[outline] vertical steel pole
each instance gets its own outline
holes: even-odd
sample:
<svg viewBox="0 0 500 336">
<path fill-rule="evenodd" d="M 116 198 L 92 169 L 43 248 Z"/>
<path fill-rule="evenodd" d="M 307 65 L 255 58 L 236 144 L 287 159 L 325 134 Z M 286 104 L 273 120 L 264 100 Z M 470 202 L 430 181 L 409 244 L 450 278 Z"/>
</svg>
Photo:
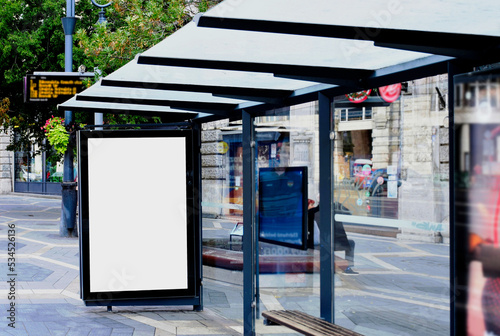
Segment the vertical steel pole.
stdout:
<svg viewBox="0 0 500 336">
<path fill-rule="evenodd" d="M 60 236 L 66 237 L 72 235 L 74 231 L 76 220 L 76 209 L 77 199 L 76 184 L 74 183 L 73 146 L 70 141 L 64 157 L 63 177 L 62 190 L 62 209 L 60 227 Z M 73 45 L 72 40 L 76 21 L 75 14 L 75 0 L 67 0 L 66 17 L 62 20 L 65 36 L 65 72 L 72 72 L 72 60 L 73 56 L 72 49 Z M 73 115 L 72 111 L 65 111 L 65 125 L 67 126 L 71 124 L 73 120 Z"/>
<path fill-rule="evenodd" d="M 193 150 L 194 160 L 193 165 L 195 180 L 193 200 L 193 204 L 195 213 L 195 233 L 197 250 L 196 253 L 196 260 L 198 260 L 198 265 L 196 269 L 197 275 L 197 282 L 199 290 L 199 305 L 194 306 L 194 311 L 203 311 L 204 306 L 203 299 L 203 283 L 202 248 L 202 219 L 201 198 L 202 192 L 201 169 L 201 123 L 193 123 Z"/>
<path fill-rule="evenodd" d="M 92 1 L 92 3 L 97 7 L 101 9 L 99 13 L 98 24 L 105 24 L 107 21 L 105 14 L 104 8 L 105 8 L 111 5 L 111 2 L 108 3 L 104 5 L 99 4 L 93 0 Z M 95 125 L 103 125 L 103 113 L 95 112 L 94 115 L 94 121 Z M 95 129 L 97 130 L 101 130 L 104 128 L 100 127 L 96 127 Z"/>
<path fill-rule="evenodd" d="M 99 16 L 97 24 L 106 24 L 107 20 L 105 14 L 105 8 L 111 5 L 111 0 L 108 4 L 102 5 L 98 4 L 95 0 L 91 0 L 94 6 L 100 8 Z M 95 125 L 103 125 L 103 113 L 95 112 L 94 115 L 94 121 Z M 100 127 L 97 127 L 94 129 L 98 130 L 102 130 L 104 128 Z"/>
<path fill-rule="evenodd" d="M 320 292 L 320 314 L 323 319 L 334 324 L 334 268 L 333 243 L 334 238 L 333 233 L 333 195 L 332 191 L 333 163 L 333 148 L 331 136 L 332 132 L 332 116 L 331 107 L 332 99 L 321 93 L 318 94 L 319 114 L 319 155 L 320 177 L 319 192 L 320 190 Z"/>
<path fill-rule="evenodd" d="M 244 333 L 245 336 L 251 336 L 255 335 L 256 306 L 256 290 L 255 269 L 256 265 L 255 246 L 255 190 L 255 142 L 253 118 L 248 112 L 242 111 L 243 133 L 242 141 L 243 151 L 243 221 L 244 225 L 243 236 L 243 269 L 244 307 L 243 311 Z"/>
<path fill-rule="evenodd" d="M 456 227 L 456 188 L 455 183 L 458 167 L 456 153 L 456 131 L 454 115 L 455 94 L 454 79 L 455 75 L 472 71 L 472 67 L 466 65 L 460 64 L 456 61 L 450 61 L 448 64 L 448 91 L 449 131 L 449 221 L 450 249 L 449 253 L 450 257 L 450 335 L 454 335 L 467 328 L 467 315 L 462 305 L 465 304 L 465 298 L 466 292 L 459 292 L 463 289 L 457 287 L 457 283 L 466 283 L 466 274 L 460 274 L 456 272 L 457 265 L 465 265 L 467 262 L 464 257 L 464 253 L 457 254 L 457 249 L 464 249 L 467 245 L 468 237 L 464 236 L 463 229 L 457 232 Z M 456 301 L 459 299 L 461 301 L 458 306 Z"/>
<path fill-rule="evenodd" d="M 455 192 L 455 171 L 456 167 L 455 162 L 455 136 L 454 113 L 454 82 L 453 78 L 455 70 L 450 61 L 448 64 L 448 96 L 449 126 L 449 216 L 450 254 L 450 306 L 450 336 L 455 334 L 455 304 L 454 300 L 456 271 L 455 273 Z"/>
<path fill-rule="evenodd" d="M 95 125 L 103 125 L 103 113 L 95 112 L 94 115 L 94 121 Z M 102 127 L 95 127 L 96 130 L 101 130 L 104 128 Z"/>
</svg>

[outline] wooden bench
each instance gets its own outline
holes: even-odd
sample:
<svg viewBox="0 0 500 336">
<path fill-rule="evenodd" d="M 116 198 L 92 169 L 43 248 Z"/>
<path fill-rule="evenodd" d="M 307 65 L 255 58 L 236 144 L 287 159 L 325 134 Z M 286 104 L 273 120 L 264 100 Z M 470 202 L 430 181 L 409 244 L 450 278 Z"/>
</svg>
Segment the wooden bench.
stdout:
<svg viewBox="0 0 500 336">
<path fill-rule="evenodd" d="M 302 334 L 309 336 L 334 335 L 343 336 L 363 336 L 360 334 L 340 326 L 328 322 L 299 311 L 291 310 L 275 310 L 273 311 L 266 311 L 262 313 L 264 320 L 264 324 L 269 325 L 282 325 Z"/>
</svg>

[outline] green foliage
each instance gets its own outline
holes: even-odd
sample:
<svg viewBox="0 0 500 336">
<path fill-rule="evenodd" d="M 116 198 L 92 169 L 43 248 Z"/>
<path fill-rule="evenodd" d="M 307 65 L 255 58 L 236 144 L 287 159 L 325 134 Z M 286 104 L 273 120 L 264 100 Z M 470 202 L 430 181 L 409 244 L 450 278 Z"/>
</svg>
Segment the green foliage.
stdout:
<svg viewBox="0 0 500 336">
<path fill-rule="evenodd" d="M 77 128 L 81 129 L 85 127 L 84 123 L 77 126 L 74 124 L 70 126 L 65 126 L 65 122 L 63 118 L 53 116 L 47 120 L 45 124 L 41 129 L 45 132 L 46 137 L 50 145 L 55 152 L 55 154 L 51 154 L 50 159 L 55 162 L 57 161 L 61 161 L 68 147 L 69 142 L 72 135 L 74 135 Z"/>
<path fill-rule="evenodd" d="M 46 124 L 42 128 L 45 132 L 48 140 L 50 144 L 59 155 L 64 155 L 69 143 L 69 134 L 66 129 L 64 125 L 64 119 L 57 117 L 52 117 L 46 121 Z"/>
<path fill-rule="evenodd" d="M 205 11 L 210 7 L 219 2 L 205 0 L 197 1 L 175 0 L 119 0 L 113 2 L 112 6 L 106 8 L 107 23 L 103 24 L 96 24 L 91 27 L 83 28 L 76 31 L 75 38 L 77 44 L 86 59 L 83 64 L 89 69 L 98 68 L 104 77 L 130 61 L 138 54 L 155 45 L 190 21 L 195 14 L 200 11 Z M 153 122 L 161 122 L 160 117 L 147 118 L 147 117 L 124 115 L 105 115 L 105 121 L 110 124 L 135 124 Z M 90 86 L 97 79 L 93 79 L 86 84 Z"/>
<path fill-rule="evenodd" d="M 0 103 L 0 125 L 2 125 L 4 127 L 8 127 L 10 120 L 10 118 L 8 114 L 10 104 L 10 100 L 8 98 L 4 98 Z"/>
<path fill-rule="evenodd" d="M 40 103 L 24 104 L 23 89 L 23 77 L 36 71 L 64 71 L 64 35 L 61 22 L 61 18 L 65 16 L 66 0 L 0 0 L 0 79 L 0 102 L 6 97 L 9 101 L 9 107 L 7 113 L 2 113 L 0 126 L 6 130 L 13 130 L 10 144 L 6 149 L 18 151 L 29 150 L 32 146 L 34 140 L 43 149 L 44 132 L 40 127 L 52 114 L 59 115 L 54 104 Z M 82 0 L 76 4 L 76 13 L 82 17 L 77 23 L 77 28 L 92 26 L 97 20 L 97 14 L 90 1 Z M 74 64 L 78 64 L 82 59 L 82 53 L 76 54 Z"/>
<path fill-rule="evenodd" d="M 107 23 L 79 29 L 75 35 L 77 43 L 87 58 L 86 63 L 87 68 L 98 67 L 106 75 L 122 66 L 134 58 L 136 54 L 141 52 L 158 43 L 191 20 L 192 15 L 187 8 L 187 1 L 181 0 L 117 0 L 106 10 Z"/>
<path fill-rule="evenodd" d="M 54 104 L 40 103 L 24 103 L 23 90 L 23 77 L 36 71 L 64 71 L 64 34 L 60 18 L 65 16 L 66 0 L 0 0 L 0 72 L 3 79 L 0 83 L 0 102 L 4 97 L 9 99 L 9 106 L 6 111 L 0 107 L 0 126 L 14 130 L 8 150 L 22 151 L 30 149 L 34 140 L 42 149 L 46 133 L 40 128 L 51 115 L 62 116 Z M 97 24 L 99 10 L 88 0 L 78 0 L 76 4 L 75 13 L 78 18 L 73 51 L 73 71 L 80 65 L 85 65 L 89 72 L 96 67 L 101 70 L 103 76 L 112 72 L 134 58 L 136 54 L 145 50 L 156 44 L 191 20 L 198 11 L 204 11 L 219 1 L 201 0 L 113 0 L 113 5 L 106 8 L 107 24 Z M 129 122 L 136 123 L 151 122 L 151 118 L 109 116 L 108 122 L 124 123 Z M 91 114 L 75 113 L 75 121 L 80 122 L 93 123 Z M 99 3 L 108 2 L 100 0 Z"/>
</svg>

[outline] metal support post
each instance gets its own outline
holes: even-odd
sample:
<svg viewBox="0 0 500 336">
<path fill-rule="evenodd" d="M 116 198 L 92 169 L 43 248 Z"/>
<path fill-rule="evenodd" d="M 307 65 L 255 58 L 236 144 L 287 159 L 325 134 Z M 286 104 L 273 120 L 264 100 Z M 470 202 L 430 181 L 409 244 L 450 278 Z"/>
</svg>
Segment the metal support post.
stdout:
<svg viewBox="0 0 500 336">
<path fill-rule="evenodd" d="M 201 169 L 201 125 L 198 123 L 193 123 L 192 127 L 193 131 L 193 153 L 194 157 L 193 164 L 193 168 L 195 172 L 194 177 L 195 177 L 194 194 L 193 204 L 196 215 L 195 219 L 196 225 L 195 224 L 197 246 L 196 255 L 199 261 L 197 271 L 197 276 L 200 292 L 198 293 L 199 297 L 199 304 L 194 306 L 194 310 L 199 312 L 204 310 L 203 295 L 203 281 L 202 283 L 203 276 L 202 253 L 202 219 L 201 198 L 202 192 Z"/>
<path fill-rule="evenodd" d="M 91 0 L 94 6 L 95 6 L 101 9 L 99 13 L 98 25 L 99 24 L 103 24 L 107 23 L 107 20 L 105 14 L 105 8 L 111 5 L 111 0 L 109 3 L 102 5 L 98 4 L 95 0 Z M 94 119 L 95 125 L 102 125 L 104 124 L 103 119 L 103 113 L 96 112 L 95 114 L 94 112 Z M 100 127 L 96 127 L 95 129 L 97 130 L 101 130 L 104 128 Z"/>
<path fill-rule="evenodd" d="M 467 263 L 462 254 L 456 255 L 457 248 L 464 248 L 467 244 L 468 237 L 458 236 L 456 232 L 456 194 L 455 183 L 457 168 L 458 170 L 456 155 L 456 131 L 454 115 L 455 94 L 454 79 L 455 75 L 472 71 L 472 67 L 461 64 L 455 61 L 448 62 L 448 108 L 449 114 L 448 118 L 449 132 L 449 221 L 450 249 L 449 253 L 450 257 L 450 335 L 455 335 L 458 330 L 466 330 L 467 315 L 464 308 L 457 307 L 457 299 L 463 300 L 464 292 L 460 293 L 461 289 L 457 287 L 457 283 L 466 283 L 465 274 L 457 274 L 456 269 L 456 264 L 464 265 Z"/>
<path fill-rule="evenodd" d="M 256 280 L 255 282 L 256 271 L 255 230 L 255 152 L 255 140 L 253 118 L 248 112 L 242 111 L 243 131 L 242 143 L 243 149 L 243 221 L 244 225 L 243 236 L 243 270 L 244 306 L 243 310 L 244 336 L 251 336 L 255 335 L 255 330 L 256 308 L 257 304 L 256 299 Z"/>
<path fill-rule="evenodd" d="M 103 113 L 95 112 L 94 115 L 94 119 L 95 125 L 103 125 L 104 121 L 103 120 Z M 100 127 L 97 127 L 94 129 L 98 130 L 102 130 L 104 128 Z"/>
<path fill-rule="evenodd" d="M 60 227 L 60 236 L 67 237 L 76 235 L 75 225 L 76 221 L 76 215 L 77 197 L 76 184 L 74 181 L 74 175 L 73 171 L 74 167 L 73 162 L 74 157 L 73 152 L 73 144 L 70 142 L 64 156 L 64 161 L 62 191 L 62 209 Z M 65 72 L 72 72 L 72 49 L 73 45 L 72 40 L 72 36 L 74 32 L 76 22 L 75 13 L 75 0 L 67 0 L 66 17 L 62 19 L 62 21 L 65 37 Z M 65 111 L 65 125 L 67 126 L 71 124 L 73 120 L 73 115 L 72 111 Z"/>
<path fill-rule="evenodd" d="M 333 131 L 332 126 L 332 113 L 331 109 L 332 99 L 321 93 L 318 94 L 319 108 L 319 151 L 320 179 L 319 187 L 320 197 L 320 298 L 320 314 L 323 319 L 334 324 L 334 290 L 335 280 L 334 275 L 333 234 L 333 219 L 334 217 L 332 185 L 333 179 L 333 147 L 331 135 Z"/>
<path fill-rule="evenodd" d="M 453 78 L 455 70 L 450 61 L 448 64 L 448 108 L 449 114 L 448 118 L 449 132 L 449 196 L 450 194 L 449 203 L 449 214 L 450 222 L 449 220 L 450 248 L 450 291 L 450 327 L 451 331 L 450 335 L 454 335 L 455 325 L 455 311 L 454 307 L 455 279 L 455 224 L 455 171 L 456 167 L 455 162 L 455 135 L 454 112 L 454 82 Z"/>
</svg>

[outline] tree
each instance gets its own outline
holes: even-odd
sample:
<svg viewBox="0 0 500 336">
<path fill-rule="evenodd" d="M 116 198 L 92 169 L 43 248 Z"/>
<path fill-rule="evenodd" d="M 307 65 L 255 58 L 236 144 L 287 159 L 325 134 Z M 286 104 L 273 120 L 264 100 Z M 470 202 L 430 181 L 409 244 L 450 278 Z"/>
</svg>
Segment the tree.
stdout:
<svg viewBox="0 0 500 336">
<path fill-rule="evenodd" d="M 12 134 L 11 142 L 7 149 L 18 151 L 29 150 L 34 141 L 41 146 L 44 138 L 44 133 L 41 127 L 52 114 L 57 115 L 56 107 L 48 104 L 25 104 L 23 96 L 23 77 L 36 71 L 64 71 L 64 34 L 61 22 L 61 18 L 65 16 L 66 0 L 0 0 L 0 71 L 4 80 L 0 82 L 0 101 L 7 97 L 9 103 L 8 110 L 4 113 L 0 113 L 0 125 L 6 130 L 16 130 Z M 77 27 L 88 27 L 97 21 L 97 12 L 93 10 L 90 1 L 79 1 L 77 5 L 77 12 L 83 18 L 77 23 Z"/>
<path fill-rule="evenodd" d="M 0 123 L 7 129 L 15 129 L 15 134 L 7 150 L 28 151 L 34 142 L 41 145 L 45 136 L 42 127 L 51 115 L 62 116 L 52 104 L 24 104 L 22 86 L 24 76 L 35 71 L 64 71 L 64 34 L 60 18 L 65 16 L 66 0 L 0 0 L 0 71 L 5 79 L 0 84 L 0 102 L 4 97 L 9 99 L 10 105 L 5 113 L 0 113 Z M 73 51 L 73 64 L 75 69 L 80 65 L 85 65 L 89 72 L 98 67 L 104 76 L 117 69 L 132 59 L 137 54 L 156 44 L 191 20 L 194 14 L 199 11 L 204 11 L 219 1 L 201 0 L 197 1 L 181 0 L 114 0 L 113 5 L 106 9 L 107 25 L 97 24 L 99 9 L 92 5 L 91 0 L 76 0 L 75 14 L 78 18 Z M 75 113 L 76 122 L 91 122 L 93 116 L 83 113 Z M 115 115 L 110 117 L 117 122 L 136 122 L 139 120 L 124 120 Z M 106 0 L 97 0 L 103 4 Z"/>
<path fill-rule="evenodd" d="M 219 1 L 158 0 L 154 1 L 142 0 L 120 0 L 115 2 L 106 10 L 107 24 L 95 24 L 91 27 L 78 29 L 75 35 L 77 44 L 84 56 L 87 68 L 98 68 L 103 77 L 129 62 L 138 54 L 155 45 L 190 21 L 196 13 L 205 11 Z M 108 121 L 119 123 L 137 123 L 146 121 L 145 117 L 108 115 Z"/>
</svg>

